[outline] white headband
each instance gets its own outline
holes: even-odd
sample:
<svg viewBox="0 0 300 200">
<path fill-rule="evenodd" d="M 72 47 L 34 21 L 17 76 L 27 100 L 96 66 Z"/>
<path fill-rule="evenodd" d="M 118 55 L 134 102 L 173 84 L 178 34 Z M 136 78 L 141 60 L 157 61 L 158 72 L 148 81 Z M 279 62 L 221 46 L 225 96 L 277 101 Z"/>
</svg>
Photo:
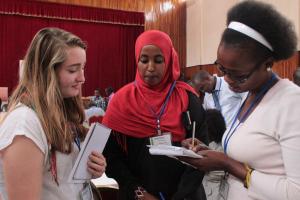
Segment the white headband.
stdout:
<svg viewBox="0 0 300 200">
<path fill-rule="evenodd" d="M 234 21 L 232 21 L 228 26 L 229 29 L 232 29 L 239 32 L 244 34 L 252 38 L 266 47 L 272 51 L 273 51 L 273 49 L 269 42 L 258 32 L 252 28 L 242 23 Z"/>
</svg>

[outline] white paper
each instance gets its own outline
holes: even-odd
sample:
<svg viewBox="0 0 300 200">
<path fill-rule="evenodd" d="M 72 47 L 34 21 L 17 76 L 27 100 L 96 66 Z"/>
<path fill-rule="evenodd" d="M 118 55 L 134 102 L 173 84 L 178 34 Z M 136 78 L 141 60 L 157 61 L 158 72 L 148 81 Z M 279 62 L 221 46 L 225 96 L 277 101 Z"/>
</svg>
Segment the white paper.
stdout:
<svg viewBox="0 0 300 200">
<path fill-rule="evenodd" d="M 81 149 L 69 176 L 68 181 L 74 183 L 83 183 L 87 180 L 90 180 L 93 176 L 88 172 L 87 167 L 88 158 L 92 151 L 96 151 L 102 153 L 110 134 L 111 131 L 112 130 L 99 123 L 93 123 L 90 127 L 90 128 L 86 136 L 84 141 L 81 146 Z"/>
<path fill-rule="evenodd" d="M 172 146 L 166 145 L 149 145 L 150 148 L 149 149 L 150 154 L 155 155 L 162 155 L 174 157 L 175 156 L 182 156 L 194 158 L 200 158 L 204 157 L 198 154 L 197 154 L 191 150 L 189 150 L 183 147 Z"/>
</svg>

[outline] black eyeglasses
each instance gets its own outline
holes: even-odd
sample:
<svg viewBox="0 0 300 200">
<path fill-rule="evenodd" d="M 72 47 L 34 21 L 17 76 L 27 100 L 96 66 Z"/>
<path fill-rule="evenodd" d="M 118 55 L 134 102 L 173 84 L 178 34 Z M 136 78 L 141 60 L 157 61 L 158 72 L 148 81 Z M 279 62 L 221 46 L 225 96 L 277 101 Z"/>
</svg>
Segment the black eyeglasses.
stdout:
<svg viewBox="0 0 300 200">
<path fill-rule="evenodd" d="M 239 76 L 233 74 L 227 71 L 226 68 L 224 68 L 221 64 L 216 61 L 214 63 L 219 71 L 220 71 L 223 76 L 227 75 L 230 79 L 240 84 L 242 84 L 246 82 L 259 67 L 263 62 L 260 62 L 257 64 L 255 66 L 247 75 L 243 75 Z"/>
</svg>

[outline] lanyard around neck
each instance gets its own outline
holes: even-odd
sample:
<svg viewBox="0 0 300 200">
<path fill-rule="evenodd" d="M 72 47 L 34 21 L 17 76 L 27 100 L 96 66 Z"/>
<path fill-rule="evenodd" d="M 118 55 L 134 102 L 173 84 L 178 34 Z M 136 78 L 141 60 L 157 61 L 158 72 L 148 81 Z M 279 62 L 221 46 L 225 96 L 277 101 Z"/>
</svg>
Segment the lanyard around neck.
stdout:
<svg viewBox="0 0 300 200">
<path fill-rule="evenodd" d="M 156 118 L 157 126 L 157 131 L 158 135 L 161 135 L 161 130 L 160 121 L 161 117 L 164 113 L 167 105 L 170 99 L 170 97 L 175 87 L 176 83 L 176 81 L 174 81 L 171 86 L 169 90 L 166 98 L 164 102 L 158 115 L 157 116 L 153 108 L 150 105 L 149 107 L 151 111 Z"/>
<path fill-rule="evenodd" d="M 267 92 L 272 86 L 275 81 L 277 81 L 277 78 L 275 74 L 273 72 L 272 75 L 270 79 L 268 81 L 263 87 L 255 98 L 251 103 L 249 107 L 244 114 L 240 117 L 240 121 L 238 123 L 234 128 L 234 126 L 239 116 L 246 101 L 249 96 L 249 92 L 247 97 L 239 109 L 236 115 L 226 136 L 224 140 L 224 151 L 226 155 L 227 153 L 227 149 L 229 141 L 236 130 L 242 122 L 244 122 L 250 113 L 254 108 L 254 107 L 264 96 Z"/>
<path fill-rule="evenodd" d="M 80 146 L 80 139 L 78 134 L 77 129 L 73 124 L 71 127 L 71 130 L 74 136 L 74 141 L 80 152 L 81 147 Z"/>
<path fill-rule="evenodd" d="M 147 106 L 151 112 L 155 117 L 156 118 L 157 128 L 156 128 L 158 135 L 161 135 L 161 131 L 160 120 L 165 111 L 167 105 L 170 99 L 172 93 L 174 89 L 176 84 L 176 79 L 172 84 L 167 94 L 166 99 L 165 99 L 163 104 L 158 115 L 157 115 L 155 111 L 152 107 L 152 106 L 146 103 Z M 134 84 L 137 86 L 139 86 L 136 83 Z"/>
<path fill-rule="evenodd" d="M 222 83 L 222 79 L 219 79 L 219 85 L 218 89 L 213 90 L 211 94 L 214 102 L 215 108 L 221 112 L 221 107 L 219 99 L 220 92 Z M 215 76 L 216 83 L 217 85 L 217 79 Z M 214 87 L 217 88 L 217 87 L 218 86 Z"/>
</svg>

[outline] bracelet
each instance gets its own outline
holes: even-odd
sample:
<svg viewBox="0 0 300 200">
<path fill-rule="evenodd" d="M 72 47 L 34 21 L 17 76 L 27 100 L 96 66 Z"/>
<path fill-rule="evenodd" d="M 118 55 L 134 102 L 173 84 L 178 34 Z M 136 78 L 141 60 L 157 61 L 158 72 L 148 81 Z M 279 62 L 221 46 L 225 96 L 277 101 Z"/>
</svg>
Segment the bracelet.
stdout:
<svg viewBox="0 0 300 200">
<path fill-rule="evenodd" d="M 145 189 L 139 186 L 138 186 L 136 190 L 134 191 L 135 193 L 135 199 L 138 200 L 143 198 L 144 197 L 144 193 L 147 191 Z"/>
<path fill-rule="evenodd" d="M 250 178 L 253 171 L 252 167 L 251 169 L 247 164 L 244 164 L 245 167 L 247 172 L 246 175 L 244 182 L 244 187 L 248 189 L 250 184 Z"/>
</svg>

